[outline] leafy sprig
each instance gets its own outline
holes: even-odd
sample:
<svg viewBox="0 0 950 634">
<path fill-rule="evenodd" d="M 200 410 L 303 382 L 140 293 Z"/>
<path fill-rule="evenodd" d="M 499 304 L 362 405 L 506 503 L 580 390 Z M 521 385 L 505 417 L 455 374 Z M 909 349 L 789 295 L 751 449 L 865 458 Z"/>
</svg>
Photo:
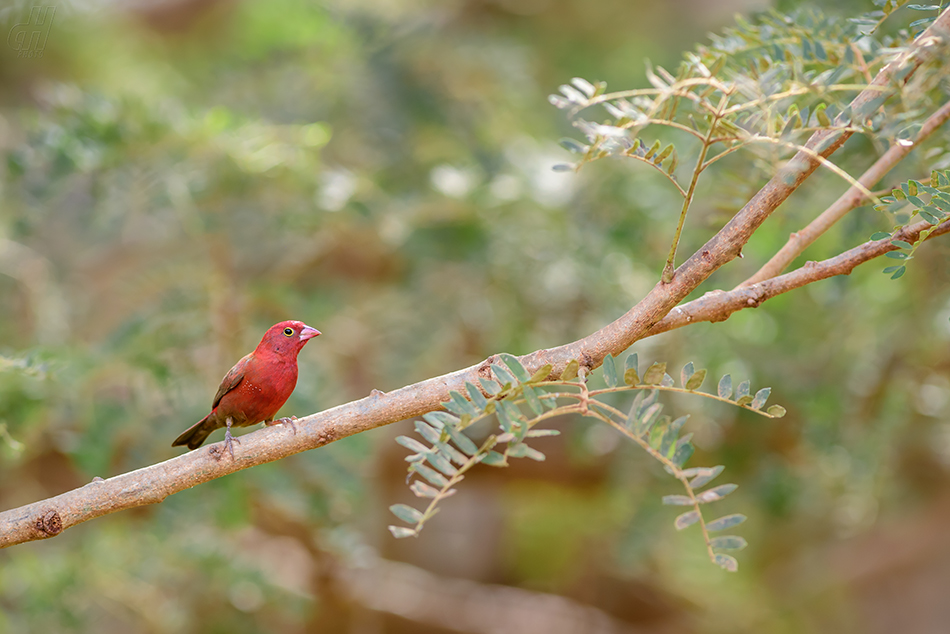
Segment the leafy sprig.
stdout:
<svg viewBox="0 0 950 634">
<path fill-rule="evenodd" d="M 876 232 L 869 238 L 874 241 L 889 240 L 898 250 L 887 252 L 886 257 L 896 260 L 900 263 L 883 268 L 883 273 L 891 275 L 891 279 L 897 279 L 905 275 L 907 263 L 912 260 L 917 249 L 929 236 L 934 227 L 950 217 L 950 170 L 939 171 L 932 170 L 929 185 L 925 185 L 915 180 L 909 180 L 892 189 L 889 195 L 882 196 L 879 204 L 874 207 L 877 211 L 882 211 L 904 221 L 893 228 L 891 232 Z M 932 226 L 920 233 L 913 244 L 907 242 L 898 238 L 896 234 L 914 219 L 918 218 Z"/>
<path fill-rule="evenodd" d="M 664 496 L 664 504 L 693 506 L 673 521 L 678 531 L 698 523 L 711 561 L 732 572 L 738 567 L 735 558 L 725 552 L 745 547 L 745 539 L 730 535 L 711 538 L 710 534 L 733 527 L 745 520 L 744 515 L 729 515 L 707 522 L 702 507 L 723 498 L 737 488 L 734 484 L 704 488 L 723 471 L 723 466 L 683 468 L 694 452 L 690 433 L 680 434 L 689 416 L 673 418 L 662 413 L 664 405 L 658 401 L 660 392 L 677 392 L 725 402 L 769 418 L 780 418 L 786 410 L 777 404 L 763 410 L 771 390 L 765 387 L 752 394 L 748 380 L 741 383 L 733 392 L 731 376 L 721 377 L 715 394 L 698 391 L 706 379 L 706 369 L 696 370 L 691 361 L 680 372 L 680 387 L 666 371 L 666 363 L 652 363 L 640 377 L 637 353 L 628 355 L 622 369 L 609 354 L 601 365 L 606 388 L 589 390 L 584 369 L 576 360 L 570 362 L 557 380 L 547 380 L 553 368 L 547 365 L 530 374 L 516 358 L 507 354 L 498 355 L 501 362 L 491 364 L 491 377 L 479 378 L 480 386 L 466 382 L 465 394 L 453 391 L 450 400 L 443 403 L 446 411 L 429 412 L 414 427 L 421 440 L 403 435 L 396 440 L 412 452 L 407 458 L 411 492 L 429 502 L 423 510 L 404 504 L 392 505 L 391 512 L 410 526 L 389 526 L 391 533 L 398 538 L 417 536 L 427 521 L 433 518 L 441 501 L 455 494 L 466 473 L 479 463 L 502 468 L 513 458 L 545 459 L 545 455 L 527 442 L 531 439 L 558 434 L 556 430 L 535 428 L 540 423 L 556 416 L 574 414 L 594 418 L 608 424 L 644 450 L 684 486 L 684 494 Z M 499 428 L 479 445 L 464 433 L 469 426 L 494 416 Z M 601 399 L 605 394 L 638 391 L 629 409 L 624 412 Z"/>
</svg>

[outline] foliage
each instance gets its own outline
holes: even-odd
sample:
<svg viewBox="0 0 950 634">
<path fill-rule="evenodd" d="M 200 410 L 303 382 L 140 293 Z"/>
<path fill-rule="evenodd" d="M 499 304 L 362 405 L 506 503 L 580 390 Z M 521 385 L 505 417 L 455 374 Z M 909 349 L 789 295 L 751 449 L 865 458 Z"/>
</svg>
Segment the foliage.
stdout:
<svg viewBox="0 0 950 634">
<path fill-rule="evenodd" d="M 532 375 L 510 354 L 499 355 L 504 364 L 491 364 L 492 378 L 480 378 L 481 387 L 466 383 L 467 397 L 452 391 L 452 400 L 442 403 L 448 412 L 432 412 L 415 423 L 416 431 L 430 446 L 403 435 L 395 440 L 415 452 L 405 459 L 410 462 L 409 473 L 421 476 L 410 487 L 415 496 L 431 500 L 423 512 L 402 503 L 390 507 L 393 514 L 414 527 L 390 526 L 390 530 L 397 539 L 418 535 L 424 524 L 436 514 L 438 503 L 456 493 L 455 486 L 463 480 L 465 472 L 480 463 L 496 467 L 508 467 L 508 458 L 546 459 L 543 453 L 529 446 L 526 439 L 559 434 L 556 430 L 534 429 L 539 422 L 558 416 L 576 414 L 606 423 L 640 447 L 684 486 L 687 495 L 667 495 L 663 499 L 664 504 L 694 507 L 676 518 L 675 527 L 680 530 L 698 522 L 711 560 L 733 573 L 739 567 L 734 557 L 718 551 L 743 549 L 747 542 L 739 536 L 710 537 L 708 533 L 729 528 L 744 521 L 746 516 L 734 514 L 706 523 L 700 506 L 723 498 L 737 488 L 734 484 L 720 485 L 704 491 L 698 491 L 721 473 L 724 466 L 682 468 L 694 451 L 690 434 L 679 435 L 689 416 L 672 419 L 661 414 L 664 405 L 656 401 L 660 391 L 693 394 L 726 402 L 775 419 L 784 416 L 785 409 L 777 404 L 762 412 L 771 390 L 764 387 L 751 396 L 749 381 L 742 381 L 733 394 L 730 374 L 720 378 L 717 395 L 698 392 L 708 371 L 695 369 L 691 361 L 681 371 L 682 387 L 676 389 L 664 363 L 654 363 L 639 377 L 637 352 L 627 356 L 621 376 L 611 355 L 606 356 L 602 367 L 606 388 L 590 391 L 579 362 L 573 360 L 558 380 L 547 380 L 552 368 L 545 365 Z M 498 421 L 501 433 L 490 435 L 478 446 L 462 431 L 494 414 Z M 627 414 L 603 401 L 603 395 L 639 391 Z M 533 416 L 525 416 L 524 405 Z M 565 400 L 578 403 L 563 404 Z"/>
<path fill-rule="evenodd" d="M 837 138 L 831 134 L 818 147 L 804 147 L 804 139 L 817 131 L 859 132 L 879 144 L 911 140 L 921 123 L 913 118 L 932 98 L 936 79 L 924 80 L 919 90 L 900 91 L 895 85 L 886 86 L 857 112 L 853 112 L 848 102 L 869 84 L 870 78 L 908 44 L 906 39 L 884 37 L 878 40 L 861 30 L 860 22 L 846 22 L 808 10 L 788 17 L 773 12 L 754 24 L 740 20 L 737 26 L 686 56 L 675 75 L 660 67 L 646 69 L 651 88 L 607 93 L 605 83 L 576 78 L 548 100 L 568 112 L 574 126 L 586 136 L 587 145 L 566 138 L 561 145 L 582 156 L 576 164 L 556 166 L 558 170 L 577 169 L 591 161 L 608 157 L 622 157 L 645 163 L 663 175 L 682 198 L 682 207 L 663 275 L 664 282 L 672 278 L 676 252 L 700 176 L 719 161 L 740 150 L 752 149 L 760 160 L 768 161 L 771 173 L 794 152 L 805 150 L 825 167 L 876 201 L 877 197 L 843 169 L 817 155 Z M 695 156 L 692 171 L 678 170 L 686 146 Z M 668 130 L 677 140 L 665 145 L 650 127 Z M 602 106 L 611 117 L 602 123 L 591 120 Z M 880 107 L 896 96 L 897 100 L 882 112 Z M 783 177 L 794 183 L 794 171 Z"/>
<path fill-rule="evenodd" d="M 913 244 L 894 238 L 894 234 L 916 217 L 934 227 L 947 218 L 950 207 L 950 180 L 946 171 L 931 171 L 930 185 L 924 185 L 914 180 L 907 181 L 891 191 L 890 195 L 881 197 L 874 209 L 888 213 L 898 224 L 891 233 L 883 232 L 876 232 L 871 236 L 872 240 L 891 239 L 891 243 L 901 249 L 887 253 L 887 257 L 902 261 L 898 264 L 886 267 L 883 272 L 891 275 L 891 279 L 897 279 L 905 275 L 907 262 L 911 261 L 917 249 L 932 232 L 932 228 L 924 230 Z M 926 203 L 919 197 L 920 193 L 930 197 Z"/>
</svg>

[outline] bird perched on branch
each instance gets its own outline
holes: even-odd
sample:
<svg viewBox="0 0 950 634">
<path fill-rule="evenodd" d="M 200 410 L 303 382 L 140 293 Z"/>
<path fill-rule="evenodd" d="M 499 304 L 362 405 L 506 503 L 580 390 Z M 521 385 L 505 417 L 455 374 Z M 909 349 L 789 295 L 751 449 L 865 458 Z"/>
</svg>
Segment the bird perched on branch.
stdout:
<svg viewBox="0 0 950 634">
<path fill-rule="evenodd" d="M 298 376 L 297 357 L 299 352 L 310 339 L 320 335 L 319 331 L 299 321 L 282 321 L 268 329 L 255 350 L 239 360 L 224 377 L 213 400 L 212 410 L 207 416 L 184 432 L 173 442 L 172 446 L 187 445 L 190 450 L 198 448 L 215 429 L 226 427 L 225 440 L 226 446 L 233 460 L 232 436 L 229 429 L 233 426 L 243 427 L 262 422 L 268 425 L 283 423 L 293 424 L 294 417 L 274 421 L 274 417 L 294 390 Z"/>
</svg>

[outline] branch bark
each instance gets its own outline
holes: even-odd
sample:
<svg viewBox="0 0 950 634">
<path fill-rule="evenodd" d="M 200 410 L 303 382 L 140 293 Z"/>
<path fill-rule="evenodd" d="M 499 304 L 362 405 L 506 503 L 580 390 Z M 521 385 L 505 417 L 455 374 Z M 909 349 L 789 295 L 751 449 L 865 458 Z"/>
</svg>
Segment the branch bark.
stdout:
<svg viewBox="0 0 950 634">
<path fill-rule="evenodd" d="M 754 274 L 736 288 L 748 287 L 781 274 L 783 270 L 811 244 L 848 213 L 859 206 L 866 199 L 866 195 L 858 187 L 852 186 L 837 200 L 802 230 L 792 234 L 786 244 L 764 265 Z M 950 118 L 950 102 L 947 102 L 926 120 L 913 143 L 904 144 L 895 143 L 857 180 L 866 190 L 871 188 L 920 143 L 927 138 Z"/>
<path fill-rule="evenodd" d="M 269 427 L 241 437 L 232 461 L 223 451 L 223 443 L 216 443 L 169 460 L 105 480 L 96 480 L 82 487 L 48 499 L 0 513 L 0 548 L 57 535 L 67 528 L 105 514 L 159 502 L 174 493 L 237 471 L 326 445 L 332 441 L 439 409 L 453 390 L 464 393 L 466 381 L 477 384 L 478 376 L 488 376 L 493 356 L 479 364 L 386 393 L 374 391 L 370 396 L 297 420 L 295 434 L 286 426 Z M 652 327 L 719 268 L 736 257 L 753 233 L 783 201 L 815 171 L 819 163 L 810 153 L 827 158 L 851 136 L 849 131 L 825 130 L 816 132 L 804 146 L 809 150 L 799 152 L 713 237 L 676 270 L 670 283 L 659 283 L 637 304 L 617 320 L 585 338 L 555 348 L 539 350 L 519 358 L 530 373 L 550 362 L 555 379 L 570 360 L 577 359 L 588 371 L 598 367 L 607 353 L 617 355 L 648 333 Z M 950 10 L 946 11 L 904 52 L 882 69 L 872 83 L 851 102 L 852 117 L 861 121 L 879 108 L 892 82 L 903 83 L 950 38 Z"/>
<path fill-rule="evenodd" d="M 649 329 L 645 337 L 651 336 L 699 322 L 717 322 L 726 320 L 735 312 L 747 308 L 754 308 L 771 298 L 814 282 L 839 275 L 848 275 L 859 265 L 899 249 L 886 239 L 878 241 L 869 241 L 836 256 L 820 262 L 808 262 L 804 266 L 789 273 L 747 286 L 742 286 L 731 291 L 713 291 L 699 298 L 676 307 L 662 320 Z M 919 222 L 904 228 L 895 234 L 894 239 L 903 240 L 913 244 L 918 238 L 921 232 L 932 226 L 927 222 Z M 928 236 L 927 240 L 950 232 L 950 219 L 936 226 Z"/>
</svg>

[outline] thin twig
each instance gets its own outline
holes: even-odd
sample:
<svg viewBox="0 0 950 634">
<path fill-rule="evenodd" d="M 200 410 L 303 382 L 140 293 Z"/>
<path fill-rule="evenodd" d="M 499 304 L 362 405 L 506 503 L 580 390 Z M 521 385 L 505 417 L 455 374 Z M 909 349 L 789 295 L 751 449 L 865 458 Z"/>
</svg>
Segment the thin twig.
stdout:
<svg viewBox="0 0 950 634">
<path fill-rule="evenodd" d="M 630 153 L 624 155 L 628 158 L 634 159 L 645 163 L 652 167 L 668 180 L 684 198 L 687 196 L 687 192 L 679 185 L 672 174 L 664 170 L 661 165 L 653 162 L 645 157 Z"/>
<path fill-rule="evenodd" d="M 652 447 L 649 442 L 612 418 L 596 412 L 591 414 L 612 426 L 618 431 L 639 445 L 654 458 L 666 466 L 675 478 L 682 483 L 687 494 L 692 503 L 691 505 L 698 515 L 698 521 L 707 550 L 710 561 L 715 562 L 715 554 L 700 504 L 690 483 L 680 467 L 671 460 Z M 621 421 L 624 417 L 621 411 L 610 407 L 620 416 Z"/>
<path fill-rule="evenodd" d="M 824 167 L 850 184 L 855 188 L 865 197 L 869 197 L 874 199 L 874 194 L 846 171 L 839 167 L 831 161 L 815 152 L 813 149 L 790 142 L 779 139 L 757 135 L 750 138 L 751 142 L 762 142 L 798 150 L 799 152 L 803 152 L 818 162 Z M 850 133 L 854 133 L 856 129 L 850 127 L 832 128 L 831 129 L 839 132 L 846 131 Z"/>
<path fill-rule="evenodd" d="M 728 102 L 731 93 L 724 92 L 713 116 L 701 147 L 688 188 L 685 193 L 682 207 L 668 257 L 662 273 L 662 283 L 668 283 L 672 279 L 677 248 L 680 241 L 686 217 L 694 196 L 699 177 L 703 171 L 705 158 L 711 145 L 711 140 L 722 116 L 722 112 Z"/>
<path fill-rule="evenodd" d="M 784 99 L 796 96 L 814 94 L 815 90 L 813 87 L 803 87 L 786 90 L 780 93 L 775 93 L 761 97 L 757 99 L 738 104 L 724 111 L 723 115 L 726 116 L 752 109 L 757 109 L 761 106 L 778 102 Z M 859 92 L 868 88 L 868 85 L 856 84 L 834 84 L 825 86 L 821 90 L 825 92 Z M 888 89 L 882 86 L 878 86 L 872 89 L 880 92 Z M 869 84 L 872 80 L 868 78 Z"/>
<path fill-rule="evenodd" d="M 659 125 L 674 128 L 686 132 L 703 141 L 705 135 L 683 124 L 676 122 L 663 119 L 649 118 L 630 122 L 621 127 L 625 129 L 632 129 L 640 127 L 644 128 L 648 125 Z"/>
<path fill-rule="evenodd" d="M 628 385 L 589 391 L 590 396 L 595 396 L 607 393 L 614 393 L 632 390 L 656 390 L 703 397 L 707 399 L 714 400 L 735 406 L 765 417 L 775 419 L 781 417 L 770 414 L 766 411 L 759 409 L 755 409 L 747 405 L 739 405 L 735 400 L 721 397 L 716 394 L 672 386 L 666 386 L 659 384 L 640 384 L 636 385 Z"/>
</svg>

